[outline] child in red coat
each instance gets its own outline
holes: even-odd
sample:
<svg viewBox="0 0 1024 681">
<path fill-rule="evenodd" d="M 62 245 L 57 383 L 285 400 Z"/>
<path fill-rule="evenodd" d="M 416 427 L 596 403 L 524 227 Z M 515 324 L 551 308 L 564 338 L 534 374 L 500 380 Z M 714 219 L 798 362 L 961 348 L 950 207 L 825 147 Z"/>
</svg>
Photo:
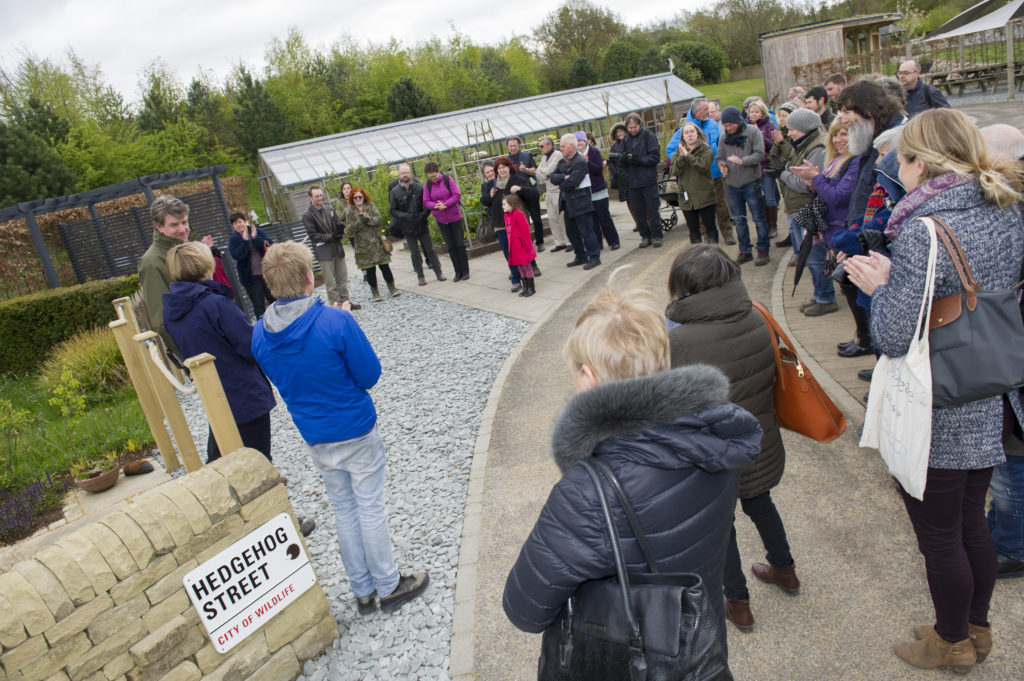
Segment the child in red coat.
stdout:
<svg viewBox="0 0 1024 681">
<path fill-rule="evenodd" d="M 533 267 L 531 263 L 536 257 L 536 253 L 531 237 L 529 225 L 526 218 L 523 200 L 513 193 L 502 198 L 502 205 L 508 243 L 508 264 L 518 268 L 522 280 L 523 288 L 519 295 L 523 297 L 529 297 L 536 293 Z"/>
</svg>

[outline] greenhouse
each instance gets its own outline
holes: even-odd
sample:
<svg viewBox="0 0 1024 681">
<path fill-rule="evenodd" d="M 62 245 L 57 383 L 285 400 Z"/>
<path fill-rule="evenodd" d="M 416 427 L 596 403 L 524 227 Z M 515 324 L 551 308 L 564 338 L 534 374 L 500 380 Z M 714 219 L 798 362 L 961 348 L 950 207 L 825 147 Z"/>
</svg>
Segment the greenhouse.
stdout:
<svg viewBox="0 0 1024 681">
<path fill-rule="evenodd" d="M 259 151 L 259 189 L 273 220 L 286 222 L 297 219 L 307 205 L 306 186 L 329 177 L 344 177 L 358 168 L 369 168 L 380 164 L 391 165 L 465 148 L 474 157 L 492 156 L 504 151 L 504 140 L 513 135 L 524 136 L 530 149 L 538 136 L 548 133 L 558 135 L 577 130 L 591 130 L 600 141 L 611 125 L 633 110 L 641 113 L 647 126 L 656 131 L 664 121 L 667 106 L 672 106 L 671 119 L 675 121 L 684 114 L 691 100 L 702 96 L 698 90 L 671 73 L 663 73 L 563 91 L 403 121 L 265 148 Z"/>
</svg>

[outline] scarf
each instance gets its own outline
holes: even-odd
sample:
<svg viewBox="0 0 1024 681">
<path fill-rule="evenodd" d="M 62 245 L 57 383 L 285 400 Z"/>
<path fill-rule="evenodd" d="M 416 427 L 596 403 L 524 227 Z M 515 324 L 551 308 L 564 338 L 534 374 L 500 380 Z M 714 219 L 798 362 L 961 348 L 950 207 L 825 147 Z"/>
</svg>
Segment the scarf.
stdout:
<svg viewBox="0 0 1024 681">
<path fill-rule="evenodd" d="M 495 182 L 497 189 L 504 190 L 511 179 L 511 176 L 510 178 L 503 180 L 499 178 L 495 178 Z"/>
<path fill-rule="evenodd" d="M 736 132 L 731 134 L 727 133 L 725 135 L 725 140 L 727 145 L 743 148 L 745 144 L 746 137 L 744 134 L 746 126 L 746 123 L 741 122 Z"/>
<path fill-rule="evenodd" d="M 914 211 L 927 201 L 948 189 L 977 181 L 975 177 L 961 175 L 954 172 L 946 172 L 919 185 L 905 195 L 894 207 L 884 232 L 890 240 L 895 239 L 904 221 L 912 215 Z"/>
</svg>

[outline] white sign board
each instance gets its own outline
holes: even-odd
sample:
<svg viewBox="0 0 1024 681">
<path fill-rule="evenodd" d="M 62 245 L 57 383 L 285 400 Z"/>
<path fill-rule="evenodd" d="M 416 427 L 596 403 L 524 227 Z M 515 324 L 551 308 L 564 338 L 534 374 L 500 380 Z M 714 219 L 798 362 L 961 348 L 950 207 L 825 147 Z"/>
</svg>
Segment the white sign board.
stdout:
<svg viewBox="0 0 1024 681">
<path fill-rule="evenodd" d="M 282 513 L 185 575 L 183 582 L 190 599 L 199 615 L 216 650 L 220 653 L 227 652 L 284 609 L 315 583 L 316 576 L 304 547 L 298 530 L 289 514 Z"/>
</svg>

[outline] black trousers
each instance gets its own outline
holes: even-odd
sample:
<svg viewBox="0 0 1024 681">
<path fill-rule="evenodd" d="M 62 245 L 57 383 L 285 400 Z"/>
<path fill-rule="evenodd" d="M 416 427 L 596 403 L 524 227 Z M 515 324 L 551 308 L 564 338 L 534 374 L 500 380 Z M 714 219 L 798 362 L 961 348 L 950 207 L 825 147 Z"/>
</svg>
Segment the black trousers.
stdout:
<svg viewBox="0 0 1024 681">
<path fill-rule="evenodd" d="M 236 424 L 244 446 L 261 452 L 271 462 L 271 430 L 270 411 L 262 416 L 246 423 Z M 209 430 L 207 446 L 207 463 L 211 463 L 222 456 L 214 437 L 212 430 Z"/>
<path fill-rule="evenodd" d="M 788 567 L 794 564 L 783 523 L 770 496 L 770 490 L 752 498 L 739 500 L 742 510 L 753 522 L 765 546 L 767 561 L 776 569 Z M 726 598 L 732 600 L 748 600 L 749 596 L 736 538 L 734 525 L 731 529 L 729 545 L 727 549 L 723 581 L 723 588 Z"/>
<path fill-rule="evenodd" d="M 257 319 L 262 316 L 267 306 L 276 300 L 272 295 L 263 277 L 258 275 L 254 275 L 251 283 L 245 286 L 248 295 L 253 305 L 255 315 Z"/>
<path fill-rule="evenodd" d="M 371 288 L 377 288 L 378 284 L 376 273 L 376 267 L 372 267 L 364 270 L 367 283 L 368 283 Z M 394 284 L 394 278 L 392 273 L 388 264 L 383 264 L 378 266 L 382 272 L 385 282 L 389 284 Z"/>
<path fill-rule="evenodd" d="M 461 277 L 469 274 L 468 255 L 465 243 L 462 220 L 452 223 L 437 223 L 448 248 L 455 275 Z"/>
<path fill-rule="evenodd" d="M 594 232 L 601 247 L 605 242 L 610 246 L 618 246 L 620 243 L 619 235 L 610 212 L 609 198 L 605 197 L 606 198 L 593 200 L 593 204 L 595 209 L 595 219 Z"/>
<path fill-rule="evenodd" d="M 857 294 L 859 289 L 851 283 L 840 284 L 840 290 L 846 298 L 855 321 L 856 327 L 857 343 L 863 347 L 868 348 L 872 348 L 869 326 L 869 311 L 862 307 L 857 302 Z"/>
<path fill-rule="evenodd" d="M 660 221 L 659 208 L 660 201 L 657 183 L 648 186 L 639 188 L 629 188 L 627 196 L 628 207 L 636 222 L 640 236 L 644 239 L 663 239 L 663 234 Z"/>
<path fill-rule="evenodd" d="M 682 210 L 688 228 L 691 244 L 697 244 L 702 243 L 702 237 L 700 227 L 700 222 L 703 221 L 709 242 L 714 243 L 719 243 L 718 232 L 716 225 L 716 213 L 717 207 L 715 203 L 710 205 L 696 210 Z"/>
<path fill-rule="evenodd" d="M 541 216 L 540 200 L 539 197 L 523 201 L 526 207 L 533 225 L 534 235 L 534 243 L 538 245 L 543 245 L 543 232 L 544 228 Z"/>
</svg>

